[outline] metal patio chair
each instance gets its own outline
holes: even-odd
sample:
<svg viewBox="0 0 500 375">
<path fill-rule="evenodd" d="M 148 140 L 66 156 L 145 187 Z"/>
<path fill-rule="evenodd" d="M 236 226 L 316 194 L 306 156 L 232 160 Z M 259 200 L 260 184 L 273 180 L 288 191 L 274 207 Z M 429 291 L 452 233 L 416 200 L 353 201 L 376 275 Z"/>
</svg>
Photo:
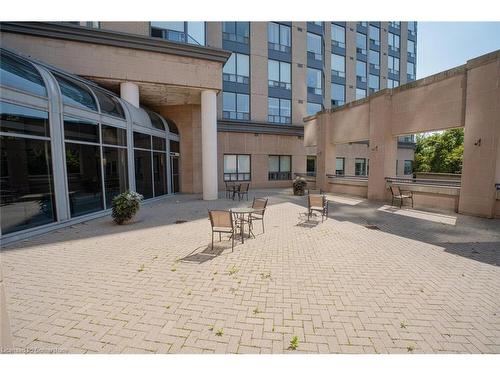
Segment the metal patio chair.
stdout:
<svg viewBox="0 0 500 375">
<path fill-rule="evenodd" d="M 229 197 L 234 197 L 235 190 L 236 188 L 236 184 L 232 182 L 227 182 L 226 180 L 225 185 L 225 196 L 227 199 L 229 195 Z"/>
<path fill-rule="evenodd" d="M 241 200 L 246 194 L 247 202 L 248 200 L 249 183 L 243 183 L 239 185 L 239 189 L 235 190 L 238 195 L 238 200 Z"/>
<path fill-rule="evenodd" d="M 231 234 L 232 244 L 232 250 L 234 250 L 234 241 L 237 228 L 235 225 L 233 216 L 232 212 L 228 211 L 220 210 L 209 210 L 209 216 L 211 224 L 212 234 L 212 250 L 214 245 L 214 233 L 219 233 L 219 241 L 221 241 L 221 233 Z"/>
<path fill-rule="evenodd" d="M 250 214 L 249 218 L 250 224 L 253 228 L 253 221 L 261 221 L 262 225 L 263 233 L 265 233 L 264 218 L 264 216 L 268 200 L 267 198 L 254 198 L 253 201 L 252 206 L 256 211 Z"/>
<path fill-rule="evenodd" d="M 328 216 L 328 200 L 327 200 L 325 195 L 314 194 L 310 194 L 309 196 L 308 194 L 308 221 L 315 211 L 321 213 L 322 221 L 323 223 L 324 218 Z"/>
<path fill-rule="evenodd" d="M 391 194 L 392 194 L 391 206 L 395 205 L 394 204 L 394 200 L 395 200 L 399 199 L 400 203 L 400 209 L 402 206 L 404 198 L 405 199 L 411 199 L 411 206 L 413 209 L 413 194 L 411 191 L 407 190 L 402 190 L 398 187 L 400 186 L 390 185 Z"/>
</svg>

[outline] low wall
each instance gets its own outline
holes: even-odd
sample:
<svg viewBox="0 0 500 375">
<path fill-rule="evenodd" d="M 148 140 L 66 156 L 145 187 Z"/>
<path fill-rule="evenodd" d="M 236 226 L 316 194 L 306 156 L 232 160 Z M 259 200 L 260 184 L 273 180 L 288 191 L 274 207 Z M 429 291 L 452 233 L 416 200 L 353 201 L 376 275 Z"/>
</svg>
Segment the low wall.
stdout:
<svg viewBox="0 0 500 375">
<path fill-rule="evenodd" d="M 393 185 L 397 186 L 402 190 L 411 191 L 413 194 L 414 208 L 427 208 L 457 212 L 458 212 L 458 207 L 460 192 L 460 188 L 458 187 L 439 186 L 415 184 L 393 183 Z M 389 184 L 387 184 L 387 190 L 389 191 Z"/>
<path fill-rule="evenodd" d="M 422 172 L 416 172 L 415 174 L 417 179 L 426 179 L 445 180 L 461 180 L 461 174 L 443 173 Z"/>
<path fill-rule="evenodd" d="M 328 192 L 335 193 L 351 195 L 366 198 L 368 190 L 368 180 L 366 179 L 340 178 L 337 177 L 333 178 L 329 178 L 328 182 L 327 187 Z"/>
</svg>

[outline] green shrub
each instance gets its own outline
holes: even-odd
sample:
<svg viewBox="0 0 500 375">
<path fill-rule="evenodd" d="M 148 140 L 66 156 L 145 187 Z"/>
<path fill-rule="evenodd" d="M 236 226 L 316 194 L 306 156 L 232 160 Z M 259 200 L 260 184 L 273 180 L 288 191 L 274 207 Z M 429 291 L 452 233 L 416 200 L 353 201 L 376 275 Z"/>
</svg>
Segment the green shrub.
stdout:
<svg viewBox="0 0 500 375">
<path fill-rule="evenodd" d="M 118 224 L 122 224 L 132 219 L 132 217 L 136 214 L 140 207 L 140 204 L 143 199 L 142 195 L 132 191 L 127 191 L 120 194 L 113 198 L 112 205 L 112 216 L 114 221 Z"/>
<path fill-rule="evenodd" d="M 306 178 L 299 176 L 293 180 L 293 191 L 294 195 L 304 195 L 305 191 L 305 188 L 307 184 Z"/>
</svg>

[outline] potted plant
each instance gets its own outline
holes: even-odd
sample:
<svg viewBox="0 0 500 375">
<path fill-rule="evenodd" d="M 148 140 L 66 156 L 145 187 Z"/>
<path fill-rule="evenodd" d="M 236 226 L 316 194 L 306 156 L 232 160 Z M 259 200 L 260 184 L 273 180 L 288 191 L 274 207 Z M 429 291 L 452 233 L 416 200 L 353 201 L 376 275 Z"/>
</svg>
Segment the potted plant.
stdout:
<svg viewBox="0 0 500 375">
<path fill-rule="evenodd" d="M 293 180 L 293 191 L 294 195 L 300 195 L 300 196 L 304 195 L 305 191 L 305 188 L 307 184 L 306 178 L 299 176 Z"/>
<path fill-rule="evenodd" d="M 116 223 L 120 225 L 126 223 L 132 219 L 132 218 L 137 212 L 143 199 L 142 195 L 132 191 L 126 191 L 114 197 L 112 203 L 112 215 L 113 219 Z"/>
</svg>

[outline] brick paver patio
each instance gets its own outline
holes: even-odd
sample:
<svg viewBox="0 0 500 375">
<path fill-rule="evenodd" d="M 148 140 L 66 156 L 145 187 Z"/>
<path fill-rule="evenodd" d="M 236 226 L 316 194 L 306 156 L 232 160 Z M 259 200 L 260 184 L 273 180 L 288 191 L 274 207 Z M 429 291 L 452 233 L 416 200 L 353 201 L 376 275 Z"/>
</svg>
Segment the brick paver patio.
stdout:
<svg viewBox="0 0 500 375">
<path fill-rule="evenodd" d="M 317 225 L 304 223 L 298 216 L 305 211 L 305 197 L 292 197 L 289 191 L 252 191 L 259 196 L 270 195 L 270 205 L 266 214 L 266 233 L 261 235 L 260 222 L 256 226 L 256 238 L 240 243 L 232 253 L 229 241 L 224 241 L 211 250 L 207 208 L 224 208 L 247 205 L 227 200 L 204 202 L 193 196 L 175 196 L 144 206 L 134 224 L 123 226 L 113 225 L 108 217 L 76 225 L 2 249 L 1 261 L 14 347 L 80 353 L 288 353 L 291 337 L 298 336 L 297 352 L 330 353 L 500 353 L 500 221 L 454 215 L 455 225 L 448 223 L 448 217 L 429 214 L 431 221 L 407 211 L 400 215 L 376 203 L 342 197 L 331 197 L 330 219 Z M 175 225 L 176 220 L 188 220 Z"/>
</svg>

